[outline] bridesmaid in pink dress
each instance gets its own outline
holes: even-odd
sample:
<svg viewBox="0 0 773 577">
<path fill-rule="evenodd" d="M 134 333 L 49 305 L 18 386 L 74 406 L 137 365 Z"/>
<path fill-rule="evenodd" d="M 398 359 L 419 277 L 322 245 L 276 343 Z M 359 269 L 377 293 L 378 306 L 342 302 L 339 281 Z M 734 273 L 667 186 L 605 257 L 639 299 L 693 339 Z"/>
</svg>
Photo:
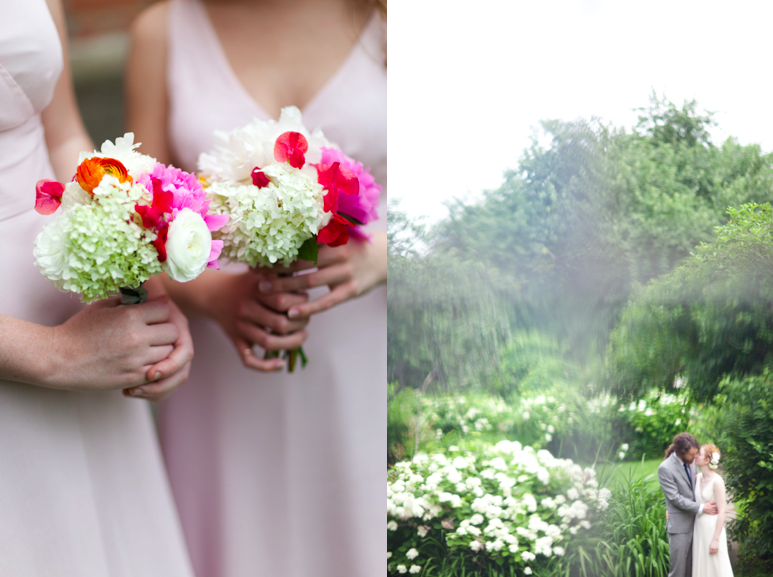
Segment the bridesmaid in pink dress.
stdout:
<svg viewBox="0 0 773 577">
<path fill-rule="evenodd" d="M 63 12 L 59 0 L 3 0 L 0 4 L 0 264 L 3 270 L 0 306 L 0 576 L 71 577 L 193 577 L 147 404 L 122 397 L 120 390 L 126 388 L 147 398 L 160 398 L 184 380 L 192 350 L 183 315 L 174 307 L 159 301 L 129 307 L 117 306 L 117 298 L 83 307 L 75 297 L 58 292 L 33 266 L 33 242 L 47 219 L 34 211 L 36 181 L 42 178 L 70 179 L 80 150 L 93 148 L 78 116 L 60 37 L 64 38 Z M 157 370 L 165 376 L 149 386 L 146 374 Z"/>
<path fill-rule="evenodd" d="M 161 407 L 162 446 L 197 576 L 202 577 L 370 577 L 384 573 L 383 487 L 386 408 L 386 160 L 386 110 L 385 21 L 372 7 L 341 0 L 299 0 L 295 2 L 203 2 L 199 0 L 171 0 L 152 7 L 135 23 L 128 70 L 129 126 L 154 156 L 193 171 L 200 153 L 211 148 L 214 130 L 232 130 L 257 118 L 277 118 L 282 105 L 299 105 L 307 128 L 321 127 L 327 137 L 370 169 L 383 188 L 381 219 L 373 224 L 373 243 L 322 251 L 317 283 L 331 286 L 311 289 L 308 297 L 280 293 L 295 290 L 298 281 L 248 272 L 239 266 L 209 273 L 186 286 L 166 288 L 189 315 L 196 353 L 189 383 Z M 308 312 L 333 304 L 337 305 L 312 317 L 304 347 L 311 361 L 303 371 L 261 374 L 249 369 L 274 369 L 274 361 L 263 361 L 261 353 L 242 355 L 253 343 L 269 349 L 289 348 L 304 338 Z M 295 321 L 279 312 L 297 308 Z M 166 85 L 165 97 L 148 89 Z M 274 285 L 265 293 L 257 290 L 261 282 Z"/>
</svg>

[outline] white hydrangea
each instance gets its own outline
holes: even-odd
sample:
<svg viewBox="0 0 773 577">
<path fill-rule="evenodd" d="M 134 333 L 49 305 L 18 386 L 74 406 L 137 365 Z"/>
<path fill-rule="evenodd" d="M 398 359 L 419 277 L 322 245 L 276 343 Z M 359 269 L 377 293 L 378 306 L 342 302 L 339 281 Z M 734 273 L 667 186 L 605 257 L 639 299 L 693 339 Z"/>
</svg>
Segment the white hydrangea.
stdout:
<svg viewBox="0 0 773 577">
<path fill-rule="evenodd" d="M 406 556 L 409 560 L 413 560 L 414 559 L 419 555 L 418 551 L 414 548 L 412 548 L 407 551 Z"/>
<path fill-rule="evenodd" d="M 251 183 L 251 174 L 254 168 L 258 167 L 262 170 L 277 163 L 274 157 L 274 148 L 277 137 L 286 132 L 297 132 L 302 134 L 308 142 L 308 150 L 305 154 L 306 162 L 304 169 L 321 161 L 321 147 L 334 147 L 319 129 L 311 132 L 303 125 L 301 111 L 295 107 L 284 107 L 278 121 L 271 120 L 263 121 L 256 118 L 249 124 L 229 132 L 217 131 L 214 135 L 214 148 L 211 152 L 201 154 L 198 160 L 198 169 L 210 182 L 230 182 L 246 184 Z"/>
<path fill-rule="evenodd" d="M 35 241 L 33 251 L 36 265 L 44 276 L 62 291 L 79 293 L 85 303 L 115 295 L 121 287 L 136 287 L 162 271 L 157 252 L 151 243 L 157 235 L 136 222 L 134 207 L 140 200 L 148 200 L 149 194 L 143 185 L 119 182 L 117 178 L 107 175 L 94 190 L 94 200 L 81 204 L 73 203 L 45 226 Z"/>
<path fill-rule="evenodd" d="M 214 183 L 206 189 L 211 200 L 210 213 L 229 215 L 229 221 L 220 230 L 213 233 L 213 238 L 224 240 L 222 255 L 233 262 L 243 262 L 253 267 L 281 262 L 288 264 L 296 260 L 301 245 L 326 225 L 330 215 L 324 212 L 323 205 L 324 190 L 317 181 L 285 164 L 277 164 L 264 168 L 263 173 L 271 180 L 267 186 L 259 188 L 251 184 L 241 185 Z"/>
<path fill-rule="evenodd" d="M 421 571 L 421 566 L 417 565 L 412 565 L 409 570 L 409 573 L 414 574 L 420 573 Z"/>
</svg>

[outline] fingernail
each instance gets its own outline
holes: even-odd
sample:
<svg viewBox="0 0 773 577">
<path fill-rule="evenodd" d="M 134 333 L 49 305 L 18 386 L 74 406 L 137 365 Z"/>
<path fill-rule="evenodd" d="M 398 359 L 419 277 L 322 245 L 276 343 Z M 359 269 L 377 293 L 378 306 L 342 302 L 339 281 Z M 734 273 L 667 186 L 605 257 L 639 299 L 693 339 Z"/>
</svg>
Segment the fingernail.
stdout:
<svg viewBox="0 0 773 577">
<path fill-rule="evenodd" d="M 263 281 L 259 283 L 259 290 L 262 292 L 266 292 L 272 289 L 272 283 L 267 281 Z"/>
<path fill-rule="evenodd" d="M 298 317 L 299 315 L 299 310 L 297 309 L 289 309 L 287 313 L 288 318 L 292 319 Z"/>
<path fill-rule="evenodd" d="M 155 372 L 153 380 L 155 381 L 159 380 L 162 376 L 162 373 L 160 372 Z"/>
<path fill-rule="evenodd" d="M 274 369 L 277 370 L 282 369 L 285 365 L 284 361 L 280 360 L 279 360 L 274 363 Z"/>
<path fill-rule="evenodd" d="M 145 394 L 145 392 L 143 389 L 139 388 L 135 388 L 130 391 L 130 394 L 133 396 L 140 396 Z"/>
</svg>

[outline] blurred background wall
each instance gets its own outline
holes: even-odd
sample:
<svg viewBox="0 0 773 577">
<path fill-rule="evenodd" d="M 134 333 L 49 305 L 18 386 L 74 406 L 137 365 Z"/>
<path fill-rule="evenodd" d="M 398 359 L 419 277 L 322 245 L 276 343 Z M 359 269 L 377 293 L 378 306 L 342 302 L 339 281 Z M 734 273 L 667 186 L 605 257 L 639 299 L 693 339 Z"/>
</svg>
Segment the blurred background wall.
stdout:
<svg viewBox="0 0 773 577">
<path fill-rule="evenodd" d="M 77 99 L 87 128 L 97 147 L 106 139 L 114 139 L 124 133 L 123 73 L 128 46 L 128 30 L 132 21 L 143 9 L 152 4 L 153 0 L 63 0 L 66 12 L 70 47 L 70 55 Z"/>
</svg>

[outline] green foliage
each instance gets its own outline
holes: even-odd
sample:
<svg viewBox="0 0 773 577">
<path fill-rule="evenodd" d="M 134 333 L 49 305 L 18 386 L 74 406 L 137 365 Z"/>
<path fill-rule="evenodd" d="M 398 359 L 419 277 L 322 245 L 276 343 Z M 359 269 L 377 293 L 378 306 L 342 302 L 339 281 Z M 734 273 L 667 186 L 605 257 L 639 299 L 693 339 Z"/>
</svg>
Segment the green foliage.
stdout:
<svg viewBox="0 0 773 577">
<path fill-rule="evenodd" d="M 725 379 L 720 388 L 723 399 L 723 411 L 719 418 L 718 427 L 722 434 L 721 449 L 727 484 L 732 492 L 733 498 L 744 503 L 734 528 L 746 551 L 760 557 L 770 559 L 773 555 L 773 542 L 770 538 L 773 533 L 773 378 L 766 369 L 762 374 L 744 379 Z"/>
<path fill-rule="evenodd" d="M 609 507 L 604 513 L 593 532 L 582 535 L 568 546 L 566 556 L 556 563 L 551 564 L 550 570 L 539 575 L 546 577 L 664 577 L 669 571 L 669 551 L 666 528 L 666 508 L 659 485 L 648 477 L 637 476 L 631 469 L 629 476 L 621 484 L 609 485 L 612 490 Z"/>
<path fill-rule="evenodd" d="M 717 391 L 718 384 L 727 375 L 739 378 L 751 374 L 759 374 L 771 363 L 773 350 L 773 309 L 769 304 L 773 298 L 773 269 L 769 266 L 773 258 L 773 210 L 770 205 L 747 204 L 738 209 L 729 209 L 730 223 L 718 228 L 716 241 L 700 245 L 691 257 L 670 274 L 652 283 L 628 305 L 611 338 L 608 377 L 614 392 L 624 397 L 635 398 L 652 387 L 671 391 L 678 376 L 684 377 L 693 395 L 699 400 L 710 400 Z"/>
<path fill-rule="evenodd" d="M 421 425 L 421 408 L 422 404 L 421 395 L 418 391 L 410 388 L 404 388 L 398 391 L 395 383 L 388 383 L 388 393 L 387 416 L 387 464 L 392 464 L 403 458 L 412 456 L 415 451 L 417 442 L 421 442 L 424 431 Z"/>
<path fill-rule="evenodd" d="M 544 149 L 537 138 L 499 189 L 485 193 L 482 201 L 468 206 L 459 201 L 435 233 L 434 249 L 480 262 L 511 272 L 522 289 L 521 300 L 527 302 L 533 314 L 525 319 L 567 342 L 577 360 L 603 344 L 620 311 L 635 287 L 673 269 L 699 242 L 713 239 L 715 226 L 726 222 L 726 207 L 770 199 L 773 179 L 770 156 L 762 155 L 757 146 L 742 147 L 730 139 L 718 148 L 708 138 L 711 116 L 699 114 L 693 101 L 680 107 L 654 97 L 632 133 L 596 121 L 542 122 L 542 129 L 551 144 Z"/>
</svg>

